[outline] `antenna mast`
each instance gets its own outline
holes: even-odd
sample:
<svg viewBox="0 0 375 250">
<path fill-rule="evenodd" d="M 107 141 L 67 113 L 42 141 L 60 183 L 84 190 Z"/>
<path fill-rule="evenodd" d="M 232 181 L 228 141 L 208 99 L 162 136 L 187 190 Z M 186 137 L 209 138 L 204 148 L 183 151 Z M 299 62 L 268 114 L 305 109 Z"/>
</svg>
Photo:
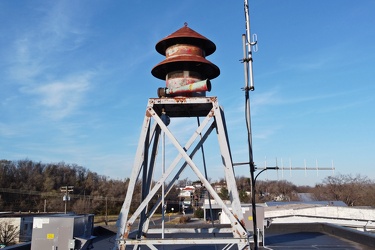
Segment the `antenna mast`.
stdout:
<svg viewBox="0 0 375 250">
<path fill-rule="evenodd" d="M 251 125 L 250 105 L 249 90 L 253 91 L 254 89 L 253 67 L 252 65 L 253 61 L 252 56 L 252 46 L 254 46 L 258 43 L 255 41 L 251 43 L 250 21 L 249 14 L 249 9 L 248 0 L 244 0 L 244 7 L 246 27 L 246 34 L 242 34 L 243 48 L 243 57 L 245 82 L 245 88 L 244 86 L 245 96 L 245 113 L 246 121 L 248 136 L 249 160 L 250 171 L 251 181 L 251 193 L 253 225 L 253 231 L 254 249 L 257 250 L 258 248 L 258 237 L 257 218 L 256 214 L 255 191 L 255 183 L 256 179 L 255 174 L 255 166 L 253 158 L 252 138 Z M 256 36 L 253 37 L 256 39 Z"/>
<path fill-rule="evenodd" d="M 249 13 L 249 9 L 248 0 L 244 0 L 245 23 L 246 25 L 246 34 L 242 34 L 243 40 L 243 48 L 244 56 L 243 60 L 244 64 L 245 84 L 245 85 L 244 89 L 253 91 L 254 89 L 253 65 L 252 52 L 252 46 L 256 46 L 257 44 L 256 38 L 256 34 L 253 35 L 253 43 L 251 40 L 250 22 Z M 257 47 L 255 47 L 255 52 Z"/>
</svg>

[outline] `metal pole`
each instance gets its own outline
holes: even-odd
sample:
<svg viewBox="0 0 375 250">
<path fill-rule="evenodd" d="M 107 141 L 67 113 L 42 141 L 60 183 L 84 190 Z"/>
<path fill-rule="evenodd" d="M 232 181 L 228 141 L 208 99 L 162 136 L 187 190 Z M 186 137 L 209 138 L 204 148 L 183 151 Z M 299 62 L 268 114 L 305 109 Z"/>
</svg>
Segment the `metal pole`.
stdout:
<svg viewBox="0 0 375 250">
<path fill-rule="evenodd" d="M 163 182 L 162 185 L 162 208 L 161 206 L 162 212 L 162 239 L 164 239 L 164 235 L 165 217 L 165 208 L 164 210 L 165 204 L 165 182 Z M 162 175 L 164 175 L 165 171 L 165 132 L 162 132 Z"/>
<path fill-rule="evenodd" d="M 206 163 L 204 149 L 203 144 L 201 147 L 202 155 L 204 170 L 205 178 L 208 179 L 208 177 Z M 210 209 L 210 223 L 211 221 L 213 228 L 214 226 L 213 212 L 212 210 L 211 197 L 209 193 L 210 192 L 207 192 L 208 196 L 208 200 Z M 197 117 L 198 127 L 200 126 L 200 122 L 199 117 Z M 200 137 L 202 140 L 202 135 L 200 132 Z"/>
<path fill-rule="evenodd" d="M 252 207 L 253 227 L 254 249 L 257 250 L 258 248 L 258 241 L 257 236 L 258 238 L 256 216 L 257 218 L 256 212 L 255 191 L 255 183 L 256 179 L 254 177 L 255 169 L 255 165 L 253 160 L 252 139 L 251 125 L 250 112 L 249 90 L 250 89 L 245 89 L 246 105 L 246 122 L 248 134 L 249 162 L 250 166 L 251 186 L 251 199 Z"/>
<path fill-rule="evenodd" d="M 249 90 L 253 90 L 255 88 L 249 87 L 248 76 L 249 70 L 248 63 L 253 60 L 247 58 L 246 47 L 246 42 L 243 35 L 244 59 L 243 61 L 245 65 L 244 67 L 245 71 L 245 85 L 246 85 L 244 89 L 245 93 L 245 114 L 246 124 L 248 135 L 249 163 L 250 167 L 251 185 L 251 196 L 252 210 L 253 224 L 254 232 L 253 230 L 254 245 L 254 249 L 256 250 L 258 249 L 257 228 L 256 220 L 255 187 L 255 179 L 254 177 L 255 167 L 253 159 L 252 138 L 251 124 L 250 103 Z M 245 9 L 247 9 L 247 1 L 245 1 Z M 250 78 L 252 78 L 252 74 L 251 72 Z"/>
<path fill-rule="evenodd" d="M 244 58 L 243 58 L 245 78 L 245 85 L 244 89 L 245 93 L 245 113 L 248 136 L 249 159 L 251 182 L 251 199 L 252 209 L 253 225 L 253 229 L 254 249 L 257 250 L 258 248 L 258 237 L 256 217 L 255 188 L 255 183 L 256 179 L 254 178 L 255 168 L 253 157 L 252 139 L 251 124 L 250 104 L 249 91 L 254 89 L 254 83 L 252 65 L 252 50 L 251 46 L 256 44 L 257 42 L 251 43 L 250 32 L 250 27 L 249 8 L 248 1 L 244 0 L 244 7 L 246 27 L 246 39 L 244 35 L 242 36 L 243 44 L 243 48 Z"/>
<path fill-rule="evenodd" d="M 249 90 L 254 90 L 254 84 L 253 69 L 252 51 L 252 46 L 256 44 L 256 42 L 255 40 L 252 44 L 251 40 L 250 23 L 249 12 L 249 8 L 248 1 L 246 0 L 244 0 L 245 21 L 246 23 L 246 37 L 247 43 L 246 41 L 247 54 L 246 59 L 247 57 L 248 65 L 248 70 L 247 68 L 249 75 L 250 85 L 249 87 L 247 82 L 245 87 L 248 88 L 248 87 L 251 89 Z"/>
</svg>

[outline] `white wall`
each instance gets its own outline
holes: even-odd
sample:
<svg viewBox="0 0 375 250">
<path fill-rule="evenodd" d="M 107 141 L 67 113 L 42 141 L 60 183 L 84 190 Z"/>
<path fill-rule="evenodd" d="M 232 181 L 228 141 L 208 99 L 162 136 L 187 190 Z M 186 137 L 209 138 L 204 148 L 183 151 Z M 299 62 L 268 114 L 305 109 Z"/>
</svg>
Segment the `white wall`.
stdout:
<svg viewBox="0 0 375 250">
<path fill-rule="evenodd" d="M 349 219 L 358 220 L 375 220 L 375 209 L 368 209 L 348 207 L 339 207 L 327 206 L 325 207 L 302 208 L 300 209 L 288 209 L 282 208 L 275 210 L 265 211 L 265 217 L 270 218 L 284 216 L 311 216 L 329 218 Z"/>
</svg>

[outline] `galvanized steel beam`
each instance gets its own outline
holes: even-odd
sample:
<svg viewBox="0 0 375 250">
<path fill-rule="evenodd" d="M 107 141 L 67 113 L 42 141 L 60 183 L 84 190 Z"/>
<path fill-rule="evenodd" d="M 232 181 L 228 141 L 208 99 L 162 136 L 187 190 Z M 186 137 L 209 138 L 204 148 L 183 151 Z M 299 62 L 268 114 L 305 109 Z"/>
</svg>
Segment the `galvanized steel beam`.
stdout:
<svg viewBox="0 0 375 250">
<path fill-rule="evenodd" d="M 145 115 L 132 172 L 129 183 L 126 197 L 117 222 L 118 229 L 115 249 L 125 249 L 126 245 L 146 245 L 153 249 L 152 245 L 169 244 L 236 244 L 239 249 L 246 248 L 249 244 L 250 233 L 244 227 L 242 210 L 236 185 L 234 172 L 224 115 L 223 111 L 219 105 L 216 97 L 176 97 L 174 98 L 153 98 L 149 99 Z M 148 204 L 162 186 L 173 171 L 177 171 L 166 190 L 164 195 L 169 192 L 181 174 L 188 165 L 203 184 L 207 190 L 230 220 L 232 237 L 226 238 L 214 237 L 207 239 L 200 238 L 176 239 L 172 235 L 165 239 L 150 239 L 142 236 L 148 234 L 149 220 L 161 202 L 161 196 L 153 208 L 148 208 Z M 199 169 L 197 164 L 193 161 L 193 157 L 203 144 L 214 129 L 216 129 L 218 142 L 223 163 L 225 178 L 231 201 L 231 210 L 223 201 Z M 163 111 L 171 118 L 180 117 L 204 117 L 203 121 L 193 133 L 186 144 L 182 146 L 161 118 Z M 160 133 L 164 133 L 178 153 L 172 162 L 152 188 L 151 183 L 155 169 L 155 161 Z M 130 206 L 132 202 L 136 183 L 141 176 L 142 186 L 142 199 L 136 210 L 128 220 Z M 139 223 L 136 240 L 128 238 L 133 224 L 138 217 Z M 194 141 L 198 143 L 192 147 Z M 182 159 L 183 164 L 178 166 Z"/>
</svg>

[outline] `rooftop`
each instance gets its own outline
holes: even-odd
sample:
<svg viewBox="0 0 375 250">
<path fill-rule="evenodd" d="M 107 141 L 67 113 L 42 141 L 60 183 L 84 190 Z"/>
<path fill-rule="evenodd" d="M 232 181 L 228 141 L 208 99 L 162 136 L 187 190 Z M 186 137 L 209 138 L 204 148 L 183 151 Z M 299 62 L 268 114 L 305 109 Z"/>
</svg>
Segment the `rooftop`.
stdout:
<svg viewBox="0 0 375 250">
<path fill-rule="evenodd" d="M 265 229 L 264 245 L 258 249 L 273 249 L 277 250 L 286 249 L 345 249 L 349 250 L 360 249 L 366 250 L 371 249 L 375 249 L 375 242 L 374 225 L 366 223 L 366 218 L 374 218 L 373 213 L 375 209 L 368 209 L 334 206 L 330 206 L 318 204 L 284 204 L 286 203 L 273 206 L 265 207 L 265 218 L 272 221 L 271 225 Z M 186 238 L 204 237 L 208 239 L 216 238 L 221 243 L 216 246 L 212 245 L 195 244 L 185 245 L 164 245 L 163 249 L 175 249 L 194 250 L 202 249 L 206 250 L 213 249 L 223 249 L 225 240 L 231 238 L 230 226 L 225 224 L 212 224 L 199 219 L 193 219 L 189 222 L 185 224 L 178 224 L 168 223 L 171 219 L 180 217 L 176 214 L 166 218 L 165 225 L 165 239 L 169 239 L 175 238 L 180 240 Z M 117 229 L 113 221 L 112 224 L 97 226 L 94 231 L 96 237 L 93 241 L 94 249 L 113 249 L 115 242 Z M 151 240 L 155 237 L 155 246 L 160 250 L 161 228 L 161 219 L 157 217 L 151 221 L 149 230 L 147 236 L 147 240 Z M 24 244 L 21 248 L 5 248 L 7 249 L 30 250 Z M 350 213 L 352 219 L 345 218 L 346 213 Z M 339 218 L 334 218 L 332 211 L 341 217 Z M 237 249 L 237 247 L 233 246 L 224 249 Z M 368 230 L 362 226 L 366 224 L 368 226 Z M 125 249 L 133 249 L 130 245 Z M 322 208 L 327 213 L 323 215 Z M 137 224 L 132 226 L 137 229 Z M 313 217 L 310 213 L 316 214 Z"/>
</svg>

